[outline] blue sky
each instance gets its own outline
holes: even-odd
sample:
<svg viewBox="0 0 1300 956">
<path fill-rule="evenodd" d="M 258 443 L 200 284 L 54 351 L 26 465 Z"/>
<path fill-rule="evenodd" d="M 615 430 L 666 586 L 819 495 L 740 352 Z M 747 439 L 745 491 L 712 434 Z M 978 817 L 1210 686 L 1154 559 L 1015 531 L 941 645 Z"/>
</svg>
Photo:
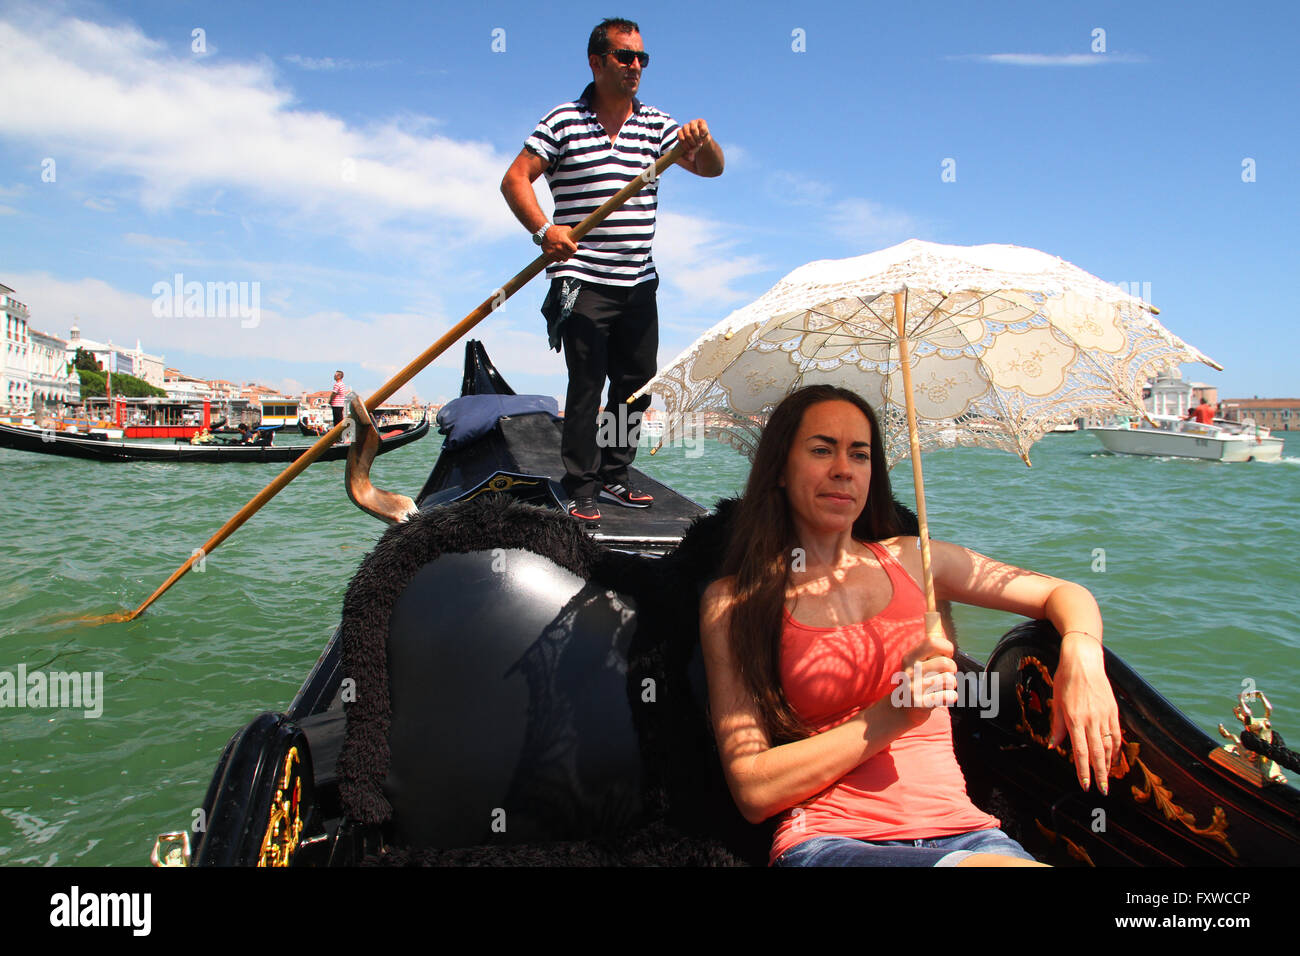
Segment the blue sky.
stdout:
<svg viewBox="0 0 1300 956">
<path fill-rule="evenodd" d="M 535 249 L 497 191 L 503 172 L 540 116 L 590 81 L 584 48 L 591 26 L 609 14 L 638 19 L 651 58 L 641 96 L 681 121 L 704 117 L 728 156 L 724 177 L 705 181 L 673 169 L 662 184 L 655 255 L 661 274 L 661 365 L 714 323 L 808 260 L 859 255 L 913 237 L 955 244 L 1006 242 L 1042 249 L 1151 299 L 1168 328 L 1223 364 L 1224 372 L 1188 365 L 1188 376 L 1218 386 L 1223 397 L 1300 395 L 1292 288 L 1300 198 L 1296 115 L 1298 14 L 1293 4 L 1103 3 L 712 4 L 664 2 L 644 6 L 485 4 L 160 2 L 0 4 L 0 279 L 31 307 L 33 327 L 65 335 L 75 313 L 85 336 L 143 346 L 194 375 L 324 389 L 339 366 L 355 389 L 369 393 L 532 259 Z M 562 394 L 562 359 L 546 349 L 537 279 L 476 331 L 517 390 Z M 184 281 L 257 283 L 260 318 L 154 316 L 154 286 Z M 457 346 L 414 382 L 423 400 L 455 395 L 463 351 Z"/>
</svg>

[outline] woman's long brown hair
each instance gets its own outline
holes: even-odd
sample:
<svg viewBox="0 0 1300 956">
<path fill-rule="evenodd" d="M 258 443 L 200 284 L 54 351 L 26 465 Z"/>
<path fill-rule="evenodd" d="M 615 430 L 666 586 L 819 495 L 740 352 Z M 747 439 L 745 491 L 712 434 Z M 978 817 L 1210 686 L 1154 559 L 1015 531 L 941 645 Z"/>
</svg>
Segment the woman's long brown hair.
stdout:
<svg viewBox="0 0 1300 956">
<path fill-rule="evenodd" d="M 798 544 L 784 489 L 780 485 L 793 443 L 807 408 L 826 401 L 846 401 L 861 410 L 870 424 L 871 472 L 866 505 L 851 529 L 856 540 L 874 541 L 902 533 L 894 505 L 881 430 L 871 405 L 853 391 L 829 385 L 813 385 L 792 392 L 774 410 L 760 440 L 742 500 L 733 521 L 722 574 L 735 577 L 729 628 L 730 645 L 748 694 L 760 710 L 769 736 L 774 742 L 806 737 L 811 730 L 794 712 L 785 696 L 780 677 L 780 654 L 785 596 L 790 582 L 791 553 Z"/>
</svg>

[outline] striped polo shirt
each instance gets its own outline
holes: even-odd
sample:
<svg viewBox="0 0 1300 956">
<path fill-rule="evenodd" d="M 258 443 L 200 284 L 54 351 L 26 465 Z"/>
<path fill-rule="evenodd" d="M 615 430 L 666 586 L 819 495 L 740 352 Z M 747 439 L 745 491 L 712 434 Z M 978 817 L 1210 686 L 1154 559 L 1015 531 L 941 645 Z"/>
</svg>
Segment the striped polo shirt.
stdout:
<svg viewBox="0 0 1300 956">
<path fill-rule="evenodd" d="M 633 110 L 613 142 L 589 105 L 596 92 L 593 82 L 576 101 L 560 105 L 541 120 L 524 146 L 547 162 L 545 174 L 555 202 L 554 224 L 575 226 L 675 145 L 679 127 L 668 114 L 633 99 Z M 607 285 L 631 286 L 657 278 L 650 249 L 655 229 L 658 183 L 656 178 L 581 240 L 577 253 L 565 261 L 547 267 L 547 278 L 569 277 Z"/>
</svg>

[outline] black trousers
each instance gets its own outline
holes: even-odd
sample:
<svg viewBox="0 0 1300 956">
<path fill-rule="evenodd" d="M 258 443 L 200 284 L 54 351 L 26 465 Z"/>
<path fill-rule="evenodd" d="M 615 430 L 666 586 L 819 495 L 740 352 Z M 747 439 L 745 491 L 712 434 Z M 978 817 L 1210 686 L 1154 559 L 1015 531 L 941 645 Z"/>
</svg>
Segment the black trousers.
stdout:
<svg viewBox="0 0 1300 956">
<path fill-rule="evenodd" d="M 652 378 L 656 370 L 658 342 L 656 291 L 658 279 L 630 287 L 583 283 L 574 307 L 560 329 L 569 377 L 561 449 L 565 473 L 562 483 L 570 498 L 595 496 L 603 484 L 625 483 L 636 453 L 641 414 L 650 404 L 649 394 L 630 405 L 625 404 L 628 397 Z M 598 418 L 601 395 L 607 379 L 609 383 L 606 412 Z"/>
</svg>

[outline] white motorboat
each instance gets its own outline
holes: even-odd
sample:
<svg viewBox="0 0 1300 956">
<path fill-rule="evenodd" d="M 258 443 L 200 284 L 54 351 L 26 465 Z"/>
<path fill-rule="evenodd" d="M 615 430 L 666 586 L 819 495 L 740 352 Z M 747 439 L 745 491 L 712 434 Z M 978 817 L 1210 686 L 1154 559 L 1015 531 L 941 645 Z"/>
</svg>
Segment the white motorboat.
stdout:
<svg viewBox="0 0 1300 956">
<path fill-rule="evenodd" d="M 1258 428 L 1251 422 L 1234 422 L 1218 419 L 1211 425 L 1164 415 L 1151 415 L 1150 419 L 1089 429 L 1109 451 L 1119 454 L 1189 458 L 1223 461 L 1278 460 L 1282 456 L 1283 439 L 1271 437 L 1268 428 Z"/>
</svg>

